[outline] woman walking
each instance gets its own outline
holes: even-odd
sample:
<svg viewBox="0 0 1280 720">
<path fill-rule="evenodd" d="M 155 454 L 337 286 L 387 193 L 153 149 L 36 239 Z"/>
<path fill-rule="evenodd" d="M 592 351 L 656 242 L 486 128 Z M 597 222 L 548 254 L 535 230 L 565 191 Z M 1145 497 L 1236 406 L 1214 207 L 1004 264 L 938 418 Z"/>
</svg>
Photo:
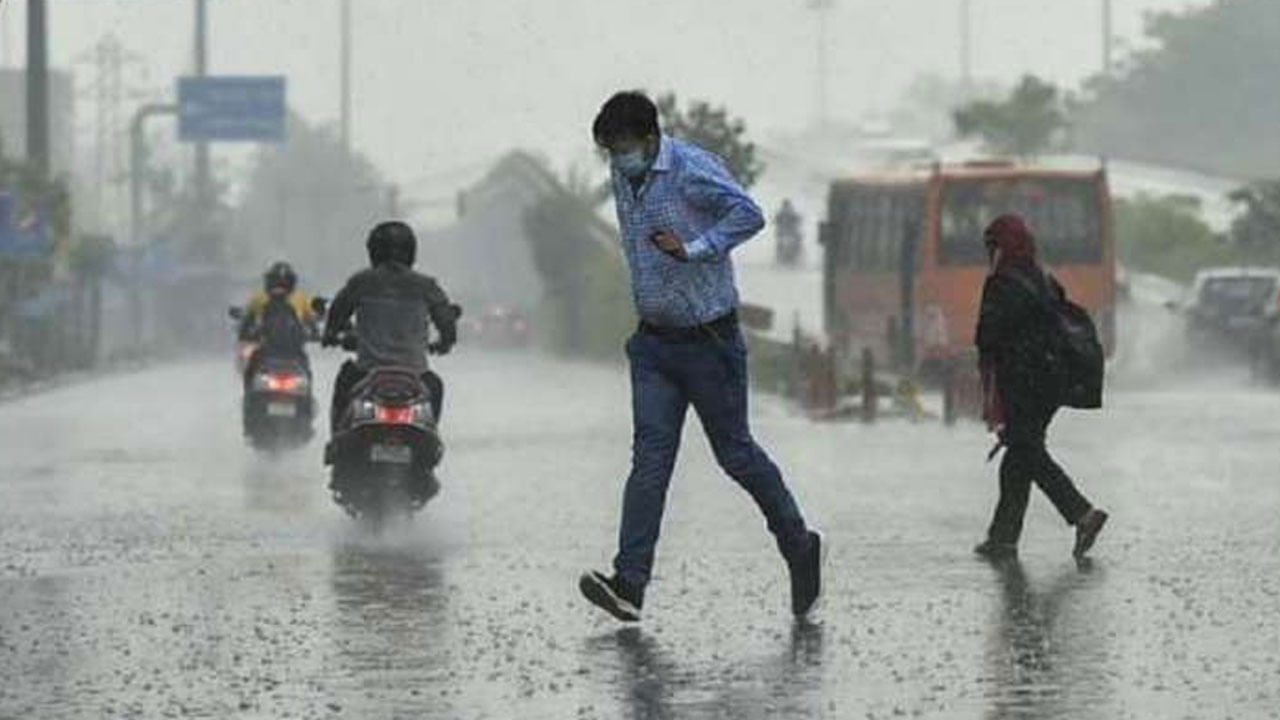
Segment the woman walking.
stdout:
<svg viewBox="0 0 1280 720">
<path fill-rule="evenodd" d="M 1067 523 L 1076 529 L 1073 557 L 1082 559 L 1095 542 L 1109 515 L 1091 504 L 1049 454 L 1045 445 L 1047 429 L 1060 404 L 1049 349 L 1055 338 L 1053 305 L 1066 296 L 1060 284 L 1039 265 L 1034 238 L 1022 218 L 1011 214 L 997 217 L 983 233 L 990 271 L 984 285 L 976 335 L 984 393 L 984 420 L 1006 449 L 1000 468 L 1000 497 L 985 541 L 975 547 L 975 553 L 990 559 L 1015 558 L 1032 482 L 1039 486 Z"/>
</svg>

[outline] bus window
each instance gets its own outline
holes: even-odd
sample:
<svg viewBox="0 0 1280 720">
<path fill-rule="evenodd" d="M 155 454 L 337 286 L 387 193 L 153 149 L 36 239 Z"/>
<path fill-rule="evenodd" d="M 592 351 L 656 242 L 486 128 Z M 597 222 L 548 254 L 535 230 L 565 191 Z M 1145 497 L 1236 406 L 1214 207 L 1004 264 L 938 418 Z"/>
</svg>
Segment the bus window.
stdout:
<svg viewBox="0 0 1280 720">
<path fill-rule="evenodd" d="M 868 209 L 868 197 L 865 192 L 856 191 L 847 195 L 842 235 L 844 251 L 842 267 L 858 270 L 865 266 L 867 254 L 866 239 L 873 226 Z"/>
<path fill-rule="evenodd" d="M 869 198 L 864 194 L 860 193 L 855 196 L 851 207 L 853 214 L 851 225 L 851 252 L 850 259 L 852 268 L 860 269 L 866 266 L 868 256 L 867 237 L 872 232 L 873 224 L 869 209 Z"/>
<path fill-rule="evenodd" d="M 907 232 L 915 232 L 918 239 L 923 231 L 924 192 L 922 187 L 909 190 L 862 186 L 843 193 L 839 200 L 838 224 L 834 234 L 837 244 L 829 258 L 834 267 L 866 272 L 897 272 L 902 259 L 901 247 Z"/>
<path fill-rule="evenodd" d="M 833 255 L 834 267 L 844 269 L 857 266 L 857 237 L 859 233 L 858 225 L 860 218 L 857 206 L 859 198 L 856 194 L 845 194 L 841 198 L 837 229 L 835 235 L 836 243 Z"/>
<path fill-rule="evenodd" d="M 981 235 L 987 224 L 1000 214 L 1012 212 L 1023 215 L 1036 237 L 1041 258 L 1047 264 L 1096 263 L 1101 262 L 1102 246 L 1097 189 L 1092 181 L 1071 179 L 995 180 L 956 180 L 945 183 L 940 233 L 939 260 L 944 265 L 982 265 L 986 260 Z"/>
</svg>

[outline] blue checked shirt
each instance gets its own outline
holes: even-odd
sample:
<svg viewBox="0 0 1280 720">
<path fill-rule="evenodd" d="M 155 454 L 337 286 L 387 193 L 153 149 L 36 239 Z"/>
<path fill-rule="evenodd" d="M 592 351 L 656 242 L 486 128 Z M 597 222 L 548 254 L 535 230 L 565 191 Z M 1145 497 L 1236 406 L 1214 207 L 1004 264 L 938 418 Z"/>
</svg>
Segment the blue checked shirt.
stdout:
<svg viewBox="0 0 1280 720">
<path fill-rule="evenodd" d="M 656 159 L 639 192 L 634 191 L 630 182 L 615 171 L 612 179 L 622 246 L 630 269 L 635 307 L 640 319 L 658 326 L 686 327 L 707 322 L 736 309 L 738 298 L 730 250 L 759 232 L 766 222 L 760 209 L 729 174 L 718 157 L 684 141 L 663 136 Z M 685 242 L 688 261 L 680 261 L 659 250 L 650 239 L 661 230 L 671 231 Z"/>
</svg>

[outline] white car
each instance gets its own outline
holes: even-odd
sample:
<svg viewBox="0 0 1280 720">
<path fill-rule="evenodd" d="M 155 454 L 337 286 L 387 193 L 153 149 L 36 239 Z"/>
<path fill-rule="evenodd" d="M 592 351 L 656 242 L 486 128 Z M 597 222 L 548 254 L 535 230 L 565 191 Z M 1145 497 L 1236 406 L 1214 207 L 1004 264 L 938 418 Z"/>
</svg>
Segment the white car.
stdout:
<svg viewBox="0 0 1280 720">
<path fill-rule="evenodd" d="M 1251 331 L 1274 320 L 1280 312 L 1280 268 L 1239 267 L 1235 268 L 1213 268 L 1200 271 L 1193 280 L 1184 309 L 1190 321 L 1206 329 L 1212 329 L 1233 334 L 1243 331 Z"/>
</svg>

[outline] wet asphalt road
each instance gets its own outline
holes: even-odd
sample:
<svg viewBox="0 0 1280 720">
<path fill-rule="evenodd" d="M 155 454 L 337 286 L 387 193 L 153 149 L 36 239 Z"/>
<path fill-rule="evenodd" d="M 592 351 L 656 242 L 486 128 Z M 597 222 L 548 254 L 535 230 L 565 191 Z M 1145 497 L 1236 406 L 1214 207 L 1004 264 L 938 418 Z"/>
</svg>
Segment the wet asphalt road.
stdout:
<svg viewBox="0 0 1280 720">
<path fill-rule="evenodd" d="M 451 389 L 443 493 L 413 524 L 381 540 L 364 536 L 327 500 L 318 440 L 305 450 L 268 458 L 246 449 L 239 436 L 235 378 L 222 358 L 117 376 L 0 405 L 0 718 L 895 718 L 1277 718 L 1280 712 L 1280 396 L 1239 383 L 1115 392 L 1105 415 L 1066 415 L 1056 425 L 1057 455 L 1091 498 L 1114 515 L 1088 570 L 1069 561 L 1071 535 L 1039 494 L 1033 500 L 1020 564 L 996 569 L 971 557 L 995 497 L 994 467 L 982 464 L 988 442 L 977 426 L 811 424 L 768 397 L 755 399 L 756 430 L 784 468 L 811 520 L 827 530 L 833 549 L 824 623 L 798 629 L 787 615 L 784 570 L 750 501 L 715 469 L 696 423 L 689 424 L 643 624 L 625 630 L 580 602 L 574 584 L 581 569 L 610 559 L 629 445 L 628 388 L 618 369 L 467 352 L 440 363 Z M 330 378 L 335 365 L 322 359 L 318 374 Z"/>
</svg>

